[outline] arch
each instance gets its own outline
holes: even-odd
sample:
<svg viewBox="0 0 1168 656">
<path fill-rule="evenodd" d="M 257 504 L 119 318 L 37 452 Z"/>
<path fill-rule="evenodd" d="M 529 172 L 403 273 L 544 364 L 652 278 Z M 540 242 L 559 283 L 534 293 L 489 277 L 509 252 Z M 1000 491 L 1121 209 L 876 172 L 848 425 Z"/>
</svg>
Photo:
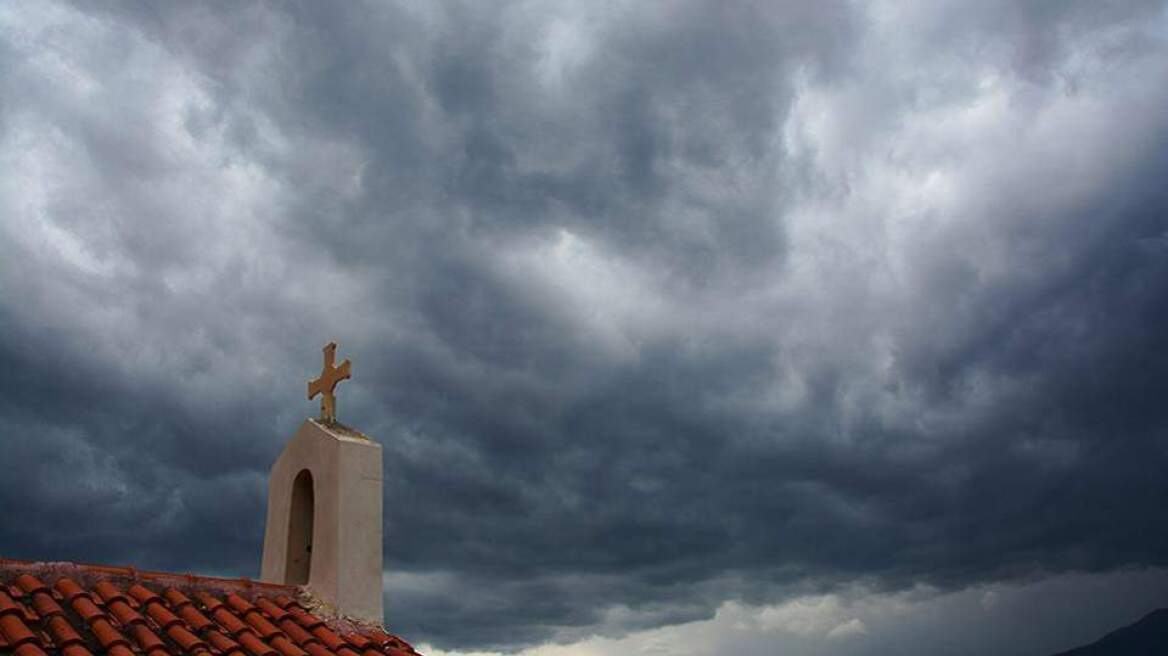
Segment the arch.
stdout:
<svg viewBox="0 0 1168 656">
<path fill-rule="evenodd" d="M 303 585 L 308 583 L 311 570 L 313 529 L 315 505 L 314 500 L 313 478 L 309 469 L 302 469 L 296 476 L 292 488 L 288 529 L 285 575 L 285 584 Z"/>
</svg>

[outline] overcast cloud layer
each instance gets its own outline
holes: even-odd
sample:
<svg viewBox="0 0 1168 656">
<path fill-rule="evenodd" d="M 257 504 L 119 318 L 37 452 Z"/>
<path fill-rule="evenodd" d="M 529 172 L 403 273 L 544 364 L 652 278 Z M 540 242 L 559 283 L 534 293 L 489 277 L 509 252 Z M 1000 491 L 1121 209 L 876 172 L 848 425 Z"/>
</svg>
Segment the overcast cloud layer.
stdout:
<svg viewBox="0 0 1168 656">
<path fill-rule="evenodd" d="M 807 2 L 755 3 L 198 4 L 3 2 L 0 16 L 0 555 L 256 576 L 268 468 L 299 422 L 316 408 L 302 397 L 328 339 L 355 364 L 338 400 L 340 417 L 385 446 L 387 616 L 392 630 L 440 649 L 510 649 L 639 631 L 839 594 L 858 586 L 884 600 L 925 588 L 942 595 L 1072 573 L 1168 567 L 1168 9 L 1163 2 Z M 872 636 L 878 621 L 846 614 L 823 631 Z M 1034 646 L 1059 630 L 1053 624 L 1010 628 Z M 1117 584 L 1163 590 L 1165 576 L 1123 576 Z"/>
</svg>

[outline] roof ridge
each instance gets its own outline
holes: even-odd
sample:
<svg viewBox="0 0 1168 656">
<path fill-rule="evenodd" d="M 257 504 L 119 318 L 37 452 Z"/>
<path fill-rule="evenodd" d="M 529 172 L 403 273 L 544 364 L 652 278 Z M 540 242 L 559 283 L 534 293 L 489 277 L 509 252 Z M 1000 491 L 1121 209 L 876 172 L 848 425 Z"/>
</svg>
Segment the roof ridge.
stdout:
<svg viewBox="0 0 1168 656">
<path fill-rule="evenodd" d="M 90 577 L 98 576 L 138 581 L 147 581 L 183 587 L 210 587 L 233 592 L 246 591 L 289 592 L 299 594 L 299 586 L 266 582 L 246 577 L 227 577 L 168 572 L 136 568 L 132 566 L 117 566 L 98 564 L 80 563 L 69 561 L 32 561 L 0 557 L 0 568 L 12 571 L 67 573 Z"/>
</svg>

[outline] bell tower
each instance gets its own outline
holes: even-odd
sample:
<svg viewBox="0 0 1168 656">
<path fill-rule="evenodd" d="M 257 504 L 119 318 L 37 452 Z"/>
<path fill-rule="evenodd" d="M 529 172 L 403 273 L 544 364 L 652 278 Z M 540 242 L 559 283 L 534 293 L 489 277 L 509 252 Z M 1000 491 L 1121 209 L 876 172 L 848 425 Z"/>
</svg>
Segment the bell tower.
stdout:
<svg viewBox="0 0 1168 656">
<path fill-rule="evenodd" d="M 325 348 L 326 372 L 315 390 L 324 393 L 330 402 L 322 404 L 322 418 L 305 420 L 271 468 L 268 489 L 268 505 L 261 571 L 262 581 L 305 586 L 311 594 L 340 615 L 379 624 L 383 624 L 382 568 L 382 447 L 360 433 L 335 422 L 334 384 L 348 377 L 349 361 L 342 364 L 344 376 L 328 375 L 330 350 L 335 350 L 335 343 Z"/>
</svg>

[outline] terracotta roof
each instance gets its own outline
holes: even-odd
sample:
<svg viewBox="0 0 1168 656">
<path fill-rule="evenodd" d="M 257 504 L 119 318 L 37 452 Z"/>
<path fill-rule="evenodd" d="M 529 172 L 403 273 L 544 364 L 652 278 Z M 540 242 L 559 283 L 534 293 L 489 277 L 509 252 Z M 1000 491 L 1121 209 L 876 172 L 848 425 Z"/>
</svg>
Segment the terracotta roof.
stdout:
<svg viewBox="0 0 1168 656">
<path fill-rule="evenodd" d="M 327 621 L 310 612 L 312 603 L 300 588 L 253 581 L 138 571 L 134 569 L 64 563 L 34 563 L 0 558 L 0 652 L 26 656 L 102 656 L 413 656 L 418 654 L 408 643 L 377 628 L 340 619 Z"/>
</svg>

